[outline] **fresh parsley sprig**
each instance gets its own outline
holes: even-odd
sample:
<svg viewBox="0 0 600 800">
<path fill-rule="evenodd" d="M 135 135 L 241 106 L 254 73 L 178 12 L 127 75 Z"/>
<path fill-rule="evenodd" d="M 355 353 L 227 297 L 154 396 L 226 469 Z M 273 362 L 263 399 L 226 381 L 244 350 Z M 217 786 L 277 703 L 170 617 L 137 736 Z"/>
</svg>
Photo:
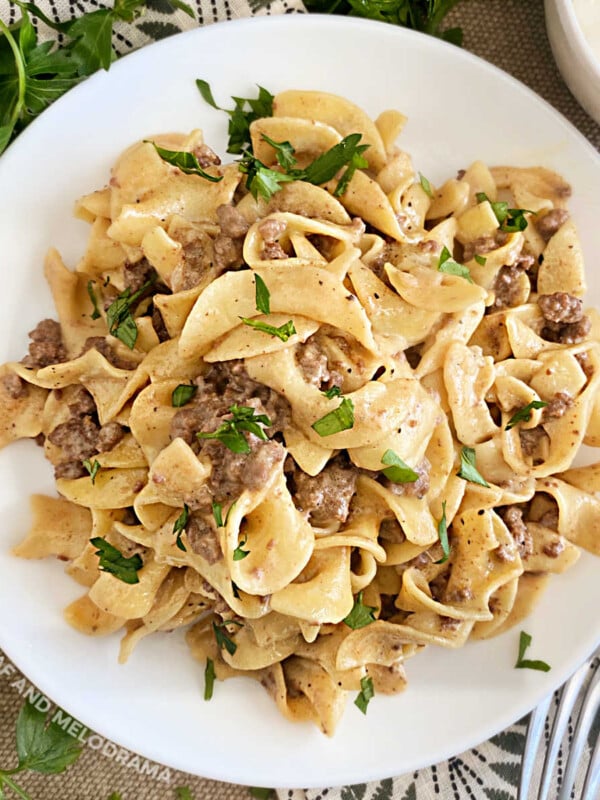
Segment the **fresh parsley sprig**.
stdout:
<svg viewBox="0 0 600 800">
<path fill-rule="evenodd" d="M 92 464 L 91 459 L 83 459 L 82 463 L 84 467 L 89 473 L 92 485 L 94 485 L 97 474 L 101 467 L 101 465 L 96 458 Z"/>
<path fill-rule="evenodd" d="M 191 401 L 197 392 L 198 388 L 197 384 L 180 384 L 172 391 L 172 406 L 178 408 L 182 407 Z"/>
<path fill-rule="evenodd" d="M 347 626 L 354 630 L 359 629 L 368 625 L 375 621 L 375 607 L 371 607 L 363 604 L 362 600 L 363 594 L 361 590 L 356 597 L 351 611 L 343 621 Z"/>
<path fill-rule="evenodd" d="M 551 671 L 551 666 L 542 660 L 529 660 L 524 658 L 525 653 L 531 644 L 532 642 L 532 636 L 522 630 L 520 634 L 518 658 L 514 668 L 521 669 L 523 668 L 546 672 Z"/>
<path fill-rule="evenodd" d="M 361 690 L 355 699 L 354 703 L 362 713 L 366 715 L 369 702 L 374 696 L 374 691 L 373 682 L 371 677 L 365 676 L 360 680 Z"/>
<path fill-rule="evenodd" d="M 350 429 L 354 426 L 354 406 L 353 401 L 349 398 L 343 398 L 338 408 L 326 414 L 311 425 L 318 435 L 323 437 L 335 434 Z"/>
<path fill-rule="evenodd" d="M 131 310 L 150 287 L 156 282 L 157 276 L 153 275 L 150 279 L 143 284 L 133 295 L 129 287 L 120 293 L 107 309 L 107 322 L 110 334 L 121 340 L 128 348 L 133 349 L 137 340 L 138 332 L 137 326 Z"/>
<path fill-rule="evenodd" d="M 211 175 L 202 168 L 196 156 L 191 151 L 172 151 L 159 146 L 154 141 L 148 140 L 144 140 L 145 143 L 152 144 L 160 158 L 167 163 L 176 167 L 185 174 L 197 175 L 212 183 L 220 182 L 224 177 Z"/>
<path fill-rule="evenodd" d="M 509 233 L 517 232 L 525 230 L 528 226 L 528 222 L 524 215 L 532 212 L 526 209 L 521 209 L 509 208 L 508 202 L 494 202 L 490 201 L 486 193 L 480 192 L 476 194 L 476 199 L 478 203 L 489 202 L 498 222 L 500 223 L 500 230 Z"/>
<path fill-rule="evenodd" d="M 382 463 L 388 466 L 382 470 L 383 474 L 394 483 L 413 483 L 417 481 L 419 477 L 418 473 L 409 467 L 392 449 L 386 450 L 381 459 Z"/>
<path fill-rule="evenodd" d="M 527 422 L 531 420 L 532 410 L 542 409 L 548 405 L 548 403 L 544 401 L 534 401 L 519 409 L 510 419 L 505 427 L 505 430 L 509 430 L 516 426 L 519 422 Z"/>
<path fill-rule="evenodd" d="M 291 336 L 297 333 L 293 320 L 290 320 L 280 326 L 274 326 L 259 320 L 248 318 L 240 317 L 241 321 L 246 325 L 262 332 L 278 338 L 283 342 L 287 342 Z"/>
<path fill-rule="evenodd" d="M 83 744 L 62 728 L 54 719 L 55 712 L 41 712 L 30 701 L 26 701 L 19 712 L 16 725 L 16 742 L 18 762 L 16 767 L 8 770 L 0 769 L 0 798 L 5 798 L 7 789 L 23 800 L 31 800 L 29 794 L 15 781 L 14 776 L 28 770 L 48 775 L 61 773 L 78 759 L 82 751 Z"/>
<path fill-rule="evenodd" d="M 443 557 L 435 563 L 441 564 L 445 563 L 448 559 L 450 555 L 450 546 L 448 536 L 446 513 L 446 501 L 442 501 L 442 516 L 439 522 L 437 531 L 439 540 L 442 547 Z"/>
<path fill-rule="evenodd" d="M 257 98 L 246 98 L 232 97 L 235 108 L 228 110 L 217 105 L 208 82 L 202 79 L 196 79 L 196 85 L 203 99 L 212 107 L 217 110 L 224 111 L 229 117 L 228 133 L 229 137 L 227 152 L 234 154 L 242 154 L 250 145 L 250 124 L 258 118 L 273 116 L 273 95 L 263 87 L 258 86 L 259 93 Z"/>
<path fill-rule="evenodd" d="M 262 426 L 268 427 L 272 424 L 269 418 L 263 414 L 256 415 L 255 409 L 251 407 L 233 405 L 229 408 L 232 418 L 222 423 L 215 432 L 199 432 L 195 435 L 201 439 L 215 439 L 219 441 L 234 453 L 249 454 L 251 449 L 243 432 L 248 432 L 265 441 L 267 437 Z"/>
<path fill-rule="evenodd" d="M 441 272 L 462 277 L 470 283 L 473 283 L 469 269 L 465 266 L 454 261 L 450 252 L 446 246 L 444 246 L 440 255 L 437 269 Z"/>
<path fill-rule="evenodd" d="M 173 534 L 176 534 L 176 546 L 184 552 L 188 552 L 182 540 L 182 535 L 186 528 L 189 521 L 189 509 L 188 505 L 184 503 L 184 507 L 181 513 L 174 523 L 173 530 Z"/>
<path fill-rule="evenodd" d="M 21 18 L 10 28 L 0 20 L 0 145 L 1 154 L 11 140 L 56 99 L 82 80 L 100 69 L 108 69 L 116 57 L 112 48 L 113 30 L 115 22 L 132 22 L 144 9 L 147 0 L 115 0 L 113 8 L 101 8 L 64 22 L 57 22 L 46 15 L 35 3 L 22 0 L 9 0 L 21 10 Z M 32 17 L 36 17 L 57 33 L 57 39 L 39 44 Z M 171 6 L 183 10 L 193 18 L 193 9 L 181 0 L 166 0 Z"/>
<path fill-rule="evenodd" d="M 467 481 L 489 488 L 489 485 L 481 475 L 476 468 L 476 454 L 474 448 L 467 447 L 463 447 L 460 456 L 460 469 L 457 475 Z"/>
<path fill-rule="evenodd" d="M 99 569 L 112 575 L 123 582 L 129 584 L 135 584 L 139 583 L 138 571 L 143 567 L 143 561 L 140 555 L 137 553 L 130 557 L 126 557 L 115 547 L 103 538 L 99 537 L 95 537 L 89 540 L 93 546 L 97 548 L 95 553 L 99 558 Z"/>
</svg>

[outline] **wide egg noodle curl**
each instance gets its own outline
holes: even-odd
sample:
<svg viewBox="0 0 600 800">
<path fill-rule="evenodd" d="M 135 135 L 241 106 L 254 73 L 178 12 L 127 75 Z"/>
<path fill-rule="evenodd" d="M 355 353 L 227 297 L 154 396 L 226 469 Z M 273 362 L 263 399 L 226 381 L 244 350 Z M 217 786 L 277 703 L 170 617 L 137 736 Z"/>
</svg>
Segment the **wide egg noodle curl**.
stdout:
<svg viewBox="0 0 600 800">
<path fill-rule="evenodd" d="M 121 440 L 89 458 L 87 472 L 97 460 L 97 473 L 56 479 L 60 498 L 34 496 L 31 530 L 14 552 L 24 558 L 67 558 L 66 571 L 86 592 L 65 609 L 66 621 L 88 636 L 122 631 L 121 661 L 147 636 L 188 626 L 187 644 L 204 669 L 209 658 L 219 679 L 242 674 L 261 682 L 287 719 L 312 722 L 332 736 L 350 692 L 360 692 L 368 678 L 376 695 L 404 690 L 408 661 L 428 645 L 451 648 L 502 633 L 529 613 L 548 580 L 575 565 L 581 548 L 600 554 L 600 467 L 573 467 L 579 444 L 600 445 L 600 316 L 589 310 L 590 330 L 575 341 L 549 327 L 538 297 L 566 291 L 575 303 L 585 290 L 583 256 L 574 222 L 564 218 L 569 187 L 562 178 L 543 168 L 488 167 L 478 160 L 439 186 L 424 179 L 394 142 L 406 120 L 399 112 L 385 111 L 374 121 L 350 101 L 324 93 L 293 90 L 275 96 L 272 116 L 256 119 L 249 127 L 254 155 L 270 168 L 281 171 L 276 150 L 264 137 L 291 144 L 301 169 L 351 134 L 361 132 L 368 167 L 356 169 L 344 193 L 335 194 L 343 170 L 321 187 L 302 181 L 284 182 L 269 200 L 251 195 L 236 163 L 224 165 L 207 149 L 200 131 L 155 137 L 157 144 L 207 159 L 214 183 L 165 163 L 148 141 L 135 144 L 118 159 L 108 185 L 80 199 L 76 214 L 91 225 L 88 247 L 73 273 L 52 249 L 44 265 L 59 320 L 65 360 L 11 363 L 0 370 L 0 445 L 19 438 L 42 437 L 46 458 L 56 467 L 64 462 L 69 448 L 52 441 L 58 425 L 80 425 L 74 418 L 82 389 L 94 399 L 94 424 L 122 426 Z M 215 478 L 234 479 L 218 460 L 232 457 L 221 442 L 200 443 L 194 433 L 215 431 L 230 405 L 250 406 L 261 416 L 273 397 L 287 400 L 277 433 L 263 429 L 281 457 L 252 489 L 243 482 L 220 495 Z M 138 336 L 132 350 L 107 330 L 108 301 L 130 286 L 131 273 L 155 270 L 156 288 L 133 310 Z M 128 584 L 101 568 L 93 538 L 103 538 L 126 558 L 139 557 L 138 583 Z M 344 513 L 319 519 L 313 506 L 332 479 L 334 499 L 344 494 L 335 469 L 356 479 Z M 246 373 L 259 387 L 254 394 L 241 391 L 211 418 L 211 380 L 218 403 L 223 375 L 243 383 Z M 352 407 L 353 425 L 320 436 L 314 423 L 336 412 L 343 400 Z M 524 230 L 505 232 L 493 203 L 526 209 Z M 209 419 L 184 438 L 173 433 L 176 414 L 195 414 L 205 403 Z M 418 475 L 406 484 L 383 473 L 390 452 Z M 472 448 L 482 485 L 460 471 L 466 448 Z M 174 393 L 183 383 L 194 396 L 181 407 L 174 405 Z M 270 309 L 257 307 L 259 278 L 268 288 Z M 284 329 L 291 321 L 295 332 L 278 337 L 264 332 L 265 325 Z M 368 618 L 361 628 L 352 621 L 359 599 Z M 515 413 L 533 404 L 530 415 L 512 424 Z M 252 455 L 262 444 L 245 430 Z M 443 247 L 465 271 L 441 259 Z M 445 522 L 450 544 L 446 551 L 440 538 Z M 212 555 L 198 540 L 211 535 Z M 234 253 L 225 265 L 215 256 Z M 95 292 L 99 316 L 92 315 Z"/>
</svg>

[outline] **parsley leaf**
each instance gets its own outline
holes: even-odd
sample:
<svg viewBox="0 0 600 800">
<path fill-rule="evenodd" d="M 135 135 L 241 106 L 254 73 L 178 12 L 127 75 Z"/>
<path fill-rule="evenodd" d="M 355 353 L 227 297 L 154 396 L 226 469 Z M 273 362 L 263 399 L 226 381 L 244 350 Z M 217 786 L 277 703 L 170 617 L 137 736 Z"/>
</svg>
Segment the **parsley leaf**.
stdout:
<svg viewBox="0 0 600 800">
<path fill-rule="evenodd" d="M 438 536 L 442 547 L 443 557 L 435 563 L 442 564 L 448 560 L 450 553 L 450 547 L 448 538 L 446 514 L 446 501 L 442 501 L 442 516 L 438 524 Z"/>
<path fill-rule="evenodd" d="M 428 196 L 433 199 L 433 191 L 430 182 L 423 174 L 419 172 L 420 185 Z"/>
<path fill-rule="evenodd" d="M 187 552 L 186 548 L 182 541 L 181 537 L 189 521 L 189 509 L 188 505 L 184 503 L 184 507 L 183 510 L 175 522 L 173 528 L 173 534 L 177 534 L 176 545 L 180 550 Z"/>
<path fill-rule="evenodd" d="M 366 676 L 360 680 L 361 690 L 354 702 L 354 703 L 360 710 L 363 714 L 367 714 L 367 708 L 370 701 L 374 696 L 374 691 L 372 679 Z"/>
<path fill-rule="evenodd" d="M 201 439 L 214 439 L 218 440 L 233 452 L 245 454 L 250 453 L 250 447 L 242 431 L 248 432 L 265 441 L 267 437 L 261 425 L 268 427 L 272 424 L 267 415 L 255 415 L 255 408 L 233 405 L 228 409 L 233 418 L 221 424 L 217 430 L 211 433 L 207 432 L 199 432 L 195 435 Z"/>
<path fill-rule="evenodd" d="M 255 319 L 240 317 L 243 323 L 248 326 L 260 331 L 276 337 L 285 343 L 293 335 L 297 333 L 292 319 L 278 327 L 269 324 Z"/>
<path fill-rule="evenodd" d="M 485 266 L 487 260 L 485 257 L 478 254 L 474 254 L 473 259 L 481 266 Z"/>
<path fill-rule="evenodd" d="M 178 408 L 183 406 L 190 402 L 195 395 L 198 389 L 197 384 L 180 384 L 172 391 L 172 406 Z"/>
<path fill-rule="evenodd" d="M 137 553 L 130 557 L 125 557 L 119 550 L 104 539 L 100 537 L 90 538 L 90 543 L 97 548 L 95 555 L 99 556 L 99 567 L 101 571 L 107 572 L 123 582 L 129 584 L 134 584 L 139 583 L 138 571 L 143 567 L 143 562 L 141 556 Z"/>
<path fill-rule="evenodd" d="M 169 164 L 173 165 L 186 174 L 192 174 L 197 175 L 211 182 L 219 182 L 223 179 L 222 176 L 214 176 L 209 174 L 201 167 L 197 158 L 192 152 L 186 151 L 172 151 L 161 147 L 151 140 L 143 140 L 145 142 L 153 145 L 160 158 Z"/>
<path fill-rule="evenodd" d="M 233 552 L 233 560 L 238 561 L 242 560 L 250 554 L 250 552 L 243 549 L 247 542 L 247 535 L 240 543 Z"/>
<path fill-rule="evenodd" d="M 237 501 L 234 501 L 230 506 L 227 512 L 224 521 L 222 514 L 222 503 L 213 502 L 212 505 L 213 516 L 215 520 L 217 527 L 222 527 L 226 526 L 230 515 L 232 511 L 235 506 Z"/>
<path fill-rule="evenodd" d="M 444 246 L 440 255 L 437 269 L 441 272 L 454 275 L 465 278 L 469 283 L 473 283 L 469 270 L 466 266 L 459 264 L 453 260 L 450 252 L 446 246 Z"/>
<path fill-rule="evenodd" d="M 97 474 L 101 466 L 97 459 L 92 463 L 90 459 L 86 459 L 81 462 L 90 475 L 92 485 L 94 485 Z"/>
<path fill-rule="evenodd" d="M 367 149 L 369 145 L 358 145 L 363 134 L 353 133 L 345 137 L 337 144 L 319 156 L 300 173 L 299 179 L 317 185 L 325 183 L 334 178 L 341 168 L 347 165 L 353 175 L 357 167 L 368 167 L 368 162 L 362 157 L 362 153 Z M 345 172 L 334 192 L 335 197 L 344 193 L 351 176 L 347 178 Z"/>
<path fill-rule="evenodd" d="M 520 422 L 528 422 L 531 418 L 532 410 L 546 407 L 549 403 L 542 401 L 533 401 L 519 409 L 510 419 L 505 427 L 505 430 L 510 430 Z"/>
<path fill-rule="evenodd" d="M 465 480 L 481 485 L 485 487 L 489 487 L 489 485 L 480 474 L 475 467 L 476 456 L 474 448 L 463 447 L 461 451 L 461 464 L 460 469 L 457 475 Z"/>
<path fill-rule="evenodd" d="M 131 312 L 133 306 L 156 280 L 156 274 L 144 283 L 137 291 L 132 294 L 129 287 L 122 291 L 107 309 L 107 322 L 110 334 L 118 338 L 131 349 L 133 349 L 137 340 L 138 332 L 136 323 Z"/>
<path fill-rule="evenodd" d="M 338 386 L 332 386 L 331 388 L 326 390 L 321 393 L 329 399 L 333 399 L 334 397 L 338 397 L 342 395 L 342 389 Z"/>
<path fill-rule="evenodd" d="M 257 310 L 266 315 L 270 314 L 270 293 L 264 281 L 256 272 L 254 276 L 255 284 L 255 302 Z"/>
<path fill-rule="evenodd" d="M 523 668 L 546 672 L 551 671 L 551 666 L 545 662 L 540 660 L 529 660 L 524 658 L 525 653 L 531 644 L 532 640 L 532 636 L 521 630 L 520 634 L 519 651 L 517 661 L 514 668 L 523 669 Z"/>
<path fill-rule="evenodd" d="M 500 224 L 500 230 L 506 232 L 516 232 L 525 230 L 528 226 L 528 222 L 524 215 L 525 213 L 534 213 L 526 209 L 521 209 L 509 208 L 508 202 L 491 202 L 485 192 L 478 192 L 476 198 L 478 203 L 489 202 L 495 215 L 497 220 Z"/>
<path fill-rule="evenodd" d="M 255 199 L 260 195 L 264 200 L 269 201 L 272 196 L 281 188 L 280 184 L 293 181 L 297 178 L 289 174 L 270 169 L 252 154 L 248 151 L 244 151 L 242 160 L 239 163 L 239 170 L 243 173 L 247 175 L 246 182 L 246 187 Z"/>
<path fill-rule="evenodd" d="M 341 402 L 339 407 L 328 413 L 311 425 L 317 434 L 323 437 L 335 434 L 352 428 L 354 424 L 354 405 L 351 399 L 345 397 Z"/>
<path fill-rule="evenodd" d="M 204 700 L 207 701 L 212 699 L 214 686 L 215 677 L 214 662 L 208 657 L 207 660 L 204 675 L 205 679 Z"/>
<path fill-rule="evenodd" d="M 250 124 L 259 118 L 273 116 L 273 95 L 262 87 L 258 85 L 259 93 L 257 98 L 245 98 L 231 97 L 235 104 L 233 109 L 229 110 L 221 108 L 215 101 L 209 83 L 202 79 L 196 79 L 196 85 L 203 99 L 216 110 L 224 111 L 229 117 L 228 133 L 229 137 L 227 152 L 234 154 L 242 154 L 250 144 Z"/>
<path fill-rule="evenodd" d="M 411 469 L 392 449 L 386 450 L 381 459 L 382 463 L 389 466 L 381 472 L 393 483 L 412 483 L 417 481 L 419 477 L 418 473 Z"/>
<path fill-rule="evenodd" d="M 262 134 L 262 139 L 272 146 L 275 150 L 276 154 L 276 158 L 280 166 L 285 170 L 289 170 L 294 167 L 297 161 L 294 155 L 295 151 L 293 147 L 289 141 L 281 142 L 276 142 L 265 134 Z"/>
<path fill-rule="evenodd" d="M 346 625 L 354 630 L 364 627 L 375 621 L 375 607 L 370 607 L 362 604 L 362 599 L 363 593 L 361 590 L 356 597 L 351 611 L 343 621 Z"/>
<path fill-rule="evenodd" d="M 237 645 L 229 636 L 225 627 L 230 624 L 236 624 L 241 627 L 242 623 L 232 620 L 225 620 L 222 625 L 218 625 L 213 621 L 212 625 L 217 644 L 220 649 L 226 649 L 229 654 L 233 656 L 237 649 Z"/>
<path fill-rule="evenodd" d="M 93 311 L 91 315 L 90 315 L 92 320 L 98 319 L 101 315 L 99 310 L 98 303 L 93 287 L 95 282 L 92 280 L 88 280 L 87 285 L 87 292 L 93 306 Z"/>
</svg>

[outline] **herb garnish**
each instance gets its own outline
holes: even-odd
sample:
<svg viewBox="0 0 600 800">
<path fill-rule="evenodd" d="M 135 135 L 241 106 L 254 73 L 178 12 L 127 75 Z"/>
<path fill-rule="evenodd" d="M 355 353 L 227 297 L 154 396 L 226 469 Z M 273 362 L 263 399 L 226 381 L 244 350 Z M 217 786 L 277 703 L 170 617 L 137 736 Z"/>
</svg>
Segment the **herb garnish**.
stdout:
<svg viewBox="0 0 600 800">
<path fill-rule="evenodd" d="M 323 437 L 335 434 L 352 428 L 354 424 L 354 405 L 351 399 L 345 397 L 341 402 L 339 407 L 328 413 L 315 422 L 311 426 L 319 435 Z"/>
<path fill-rule="evenodd" d="M 294 167 L 297 162 L 295 155 L 295 150 L 289 141 L 280 142 L 276 142 L 263 133 L 261 138 L 275 149 L 276 157 L 278 164 L 285 170 L 289 170 Z"/>
<path fill-rule="evenodd" d="M 443 564 L 448 560 L 450 553 L 450 548 L 447 529 L 446 508 L 446 501 L 442 501 L 442 516 L 438 524 L 438 536 L 442 547 L 443 557 L 436 562 L 438 564 Z"/>
<path fill-rule="evenodd" d="M 485 266 L 487 259 L 483 256 L 475 253 L 473 257 L 477 264 L 481 266 Z"/>
<path fill-rule="evenodd" d="M 237 649 L 237 645 L 229 636 L 225 627 L 230 624 L 234 624 L 243 627 L 242 623 L 236 620 L 226 620 L 220 625 L 218 625 L 213 621 L 212 625 L 218 647 L 221 649 L 225 648 L 232 657 Z"/>
<path fill-rule="evenodd" d="M 331 388 L 326 390 L 321 393 L 329 399 L 333 399 L 334 397 L 338 397 L 342 395 L 342 389 L 338 386 L 332 386 Z"/>
<path fill-rule="evenodd" d="M 173 528 L 173 534 L 177 534 L 176 545 L 180 550 L 187 552 L 186 548 L 181 538 L 182 534 L 187 526 L 189 519 L 189 509 L 188 505 L 184 503 L 184 507 L 183 510 L 175 522 Z"/>
<path fill-rule="evenodd" d="M 181 407 L 190 402 L 197 392 L 198 386 L 195 384 L 180 384 L 172 391 L 172 407 Z"/>
<path fill-rule="evenodd" d="M 393 483 L 415 483 L 418 479 L 420 475 L 411 468 L 392 450 L 386 450 L 381 459 L 382 463 L 389 466 L 381 472 Z"/>
<path fill-rule="evenodd" d="M 343 621 L 346 625 L 354 630 L 364 627 L 375 621 L 375 607 L 366 606 L 362 604 L 363 591 L 360 591 L 356 597 L 351 611 Z"/>
<path fill-rule="evenodd" d="M 463 447 L 461 451 L 461 464 L 460 469 L 457 475 L 465 480 L 481 485 L 485 487 L 489 487 L 489 485 L 480 474 L 475 467 L 476 456 L 474 448 Z"/>
<path fill-rule="evenodd" d="M 212 699 L 214 686 L 215 676 L 214 663 L 212 659 L 208 658 L 207 659 L 204 675 L 205 679 L 204 698 L 207 701 Z"/>
<path fill-rule="evenodd" d="M 137 340 L 138 332 L 136 323 L 131 312 L 133 306 L 156 280 L 155 274 L 136 291 L 132 295 L 129 287 L 122 291 L 107 309 L 107 321 L 109 329 L 109 333 L 118 338 L 131 349 L 133 349 Z"/>
<path fill-rule="evenodd" d="M 93 311 L 91 315 L 90 314 L 92 321 L 101 317 L 97 299 L 94 291 L 93 286 L 95 282 L 92 280 L 88 280 L 87 285 L 87 292 L 93 306 Z"/>
<path fill-rule="evenodd" d="M 237 501 L 234 501 L 230 506 L 227 512 L 224 521 L 222 514 L 222 503 L 212 502 L 212 510 L 214 519 L 217 527 L 222 527 L 226 526 L 230 515 L 235 506 Z"/>
<path fill-rule="evenodd" d="M 60 726 L 54 719 L 56 712 L 43 712 L 38 709 L 27 699 L 20 710 L 16 724 L 16 737 L 18 760 L 17 767 L 9 770 L 0 770 L 0 799 L 5 797 L 5 788 L 24 800 L 30 800 L 30 796 L 15 782 L 14 777 L 18 773 L 29 770 L 48 775 L 61 773 L 78 759 L 81 754 L 83 746 L 81 742 Z"/>
<path fill-rule="evenodd" d="M 469 283 L 473 283 L 469 270 L 466 266 L 459 264 L 453 260 L 450 252 L 446 246 L 444 246 L 440 255 L 437 270 L 447 274 L 455 275 L 466 279 Z"/>
<path fill-rule="evenodd" d="M 547 672 L 551 670 L 551 666 L 545 662 L 540 660 L 532 660 L 524 659 L 525 652 L 530 647 L 532 640 L 532 636 L 521 630 L 520 635 L 518 659 L 514 667 L 520 669 L 524 668 Z"/>
<path fill-rule="evenodd" d="M 112 46 L 113 26 L 115 22 L 132 22 L 146 4 L 146 0 L 115 0 L 113 8 L 101 8 L 64 22 L 57 22 L 46 15 L 34 3 L 11 0 L 21 9 L 21 18 L 11 28 L 0 20 L 0 92 L 2 99 L 0 106 L 0 153 L 5 149 L 9 141 L 55 100 L 83 79 L 102 68 L 108 69 L 115 58 Z M 61 46 L 54 40 L 38 44 L 36 31 L 30 17 L 36 17 L 56 32 L 61 41 Z M 194 11 L 181 0 L 167 0 L 171 6 L 182 9 L 193 18 Z"/>
<path fill-rule="evenodd" d="M 520 422 L 527 422 L 531 420 L 532 410 L 546 407 L 549 403 L 542 401 L 536 401 L 534 400 L 516 412 L 510 419 L 505 427 L 505 431 L 511 429 Z"/>
<path fill-rule="evenodd" d="M 260 331 L 276 337 L 285 343 L 293 335 L 297 333 L 292 319 L 278 327 L 269 324 L 255 319 L 240 317 L 243 323 L 248 326 Z"/>
<path fill-rule="evenodd" d="M 90 475 L 92 485 L 94 485 L 97 474 L 101 466 L 99 462 L 95 459 L 93 463 L 88 459 L 86 459 L 81 462 Z"/>
<path fill-rule="evenodd" d="M 211 182 L 219 182 L 224 178 L 221 176 L 213 176 L 206 172 L 201 166 L 197 158 L 192 152 L 186 151 L 172 151 L 161 147 L 151 140 L 144 140 L 144 142 L 153 145 L 157 153 L 163 161 L 176 167 L 185 174 L 192 174 L 197 175 Z"/>
<path fill-rule="evenodd" d="M 495 215 L 497 220 L 500 224 L 500 230 L 504 232 L 516 232 L 525 230 L 528 226 L 528 222 L 524 215 L 525 213 L 534 213 L 526 209 L 521 209 L 509 208 L 507 202 L 494 202 L 490 201 L 486 193 L 480 192 L 476 194 L 477 203 L 481 203 L 487 201 L 489 202 Z"/>
<path fill-rule="evenodd" d="M 216 104 L 210 86 L 206 80 L 196 79 L 196 85 L 203 99 L 216 110 L 224 111 L 229 117 L 228 133 L 229 137 L 227 152 L 234 154 L 241 154 L 250 143 L 250 136 L 249 129 L 252 122 L 259 118 L 273 116 L 273 95 L 262 87 L 258 85 L 259 93 L 256 99 L 232 97 L 235 107 L 230 110 L 224 109 Z"/>
<path fill-rule="evenodd" d="M 360 680 L 361 690 L 354 702 L 354 703 L 360 710 L 363 714 L 367 714 L 367 708 L 370 701 L 374 696 L 374 692 L 373 683 L 371 677 L 365 676 Z"/>
<path fill-rule="evenodd" d="M 255 283 L 255 304 L 257 310 L 266 315 L 270 315 L 270 294 L 269 290 L 261 276 L 255 273 L 254 277 Z"/>
<path fill-rule="evenodd" d="M 264 164 L 249 151 L 244 151 L 242 160 L 239 163 L 239 170 L 243 173 L 247 175 L 246 182 L 246 186 L 256 200 L 259 195 L 266 201 L 269 201 L 272 196 L 281 188 L 280 184 L 297 180 L 292 175 L 271 169 Z"/>
<path fill-rule="evenodd" d="M 248 556 L 250 552 L 243 549 L 247 542 L 247 535 L 244 538 L 235 549 L 233 552 L 233 560 L 238 561 L 242 560 Z"/>
<path fill-rule="evenodd" d="M 433 192 L 430 181 L 421 173 L 419 172 L 420 185 L 428 196 L 433 199 Z"/>
<path fill-rule="evenodd" d="M 104 539 L 100 537 L 90 538 L 90 543 L 98 549 L 95 554 L 99 557 L 99 567 L 101 571 L 107 572 L 123 582 L 129 584 L 135 584 L 139 583 L 138 570 L 142 568 L 143 564 L 141 556 L 137 553 L 130 557 L 125 557 L 119 550 Z"/>
<path fill-rule="evenodd" d="M 265 415 L 256 415 L 254 407 L 238 406 L 234 404 L 228 409 L 232 416 L 232 420 L 226 420 L 215 432 L 199 432 L 195 435 L 201 439 L 214 439 L 218 440 L 234 453 L 250 454 L 250 447 L 242 431 L 248 432 L 265 441 L 267 437 L 261 425 L 268 427 L 272 424 L 269 418 Z"/>
</svg>

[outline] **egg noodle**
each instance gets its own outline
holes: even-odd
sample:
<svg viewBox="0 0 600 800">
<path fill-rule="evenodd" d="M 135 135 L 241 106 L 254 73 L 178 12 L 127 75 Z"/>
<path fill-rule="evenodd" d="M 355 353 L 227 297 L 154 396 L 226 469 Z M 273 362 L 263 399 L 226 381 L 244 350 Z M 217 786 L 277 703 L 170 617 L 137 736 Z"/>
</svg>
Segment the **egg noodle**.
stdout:
<svg viewBox="0 0 600 800">
<path fill-rule="evenodd" d="M 364 712 L 371 696 L 405 689 L 405 661 L 427 645 L 456 648 L 503 632 L 526 616 L 550 576 L 576 563 L 582 548 L 600 554 L 600 465 L 571 467 L 581 444 L 600 446 L 600 323 L 595 311 L 583 312 L 584 266 L 578 235 L 565 207 L 571 190 L 562 178 L 544 168 L 488 167 L 478 161 L 437 187 L 414 170 L 410 157 L 395 145 L 406 118 L 391 110 L 372 120 L 348 100 L 319 92 L 287 91 L 275 96 L 272 115 L 255 119 L 250 126 L 252 152 L 272 190 L 250 192 L 251 175 L 236 161 L 223 166 L 197 130 L 137 143 L 121 154 L 107 186 L 78 200 L 75 213 L 92 225 L 87 250 L 73 272 L 52 249 L 44 264 L 60 323 L 44 320 L 33 333 L 29 356 L 0 369 L 0 443 L 36 436 L 55 469 L 58 497 L 33 496 L 33 527 L 14 553 L 23 558 L 59 557 L 85 593 L 65 610 L 66 620 L 83 634 L 102 635 L 122 630 L 121 661 L 148 634 L 186 626 L 190 652 L 204 667 L 209 698 L 213 680 L 243 675 L 259 680 L 288 719 L 312 721 L 332 735 L 351 691 Z M 362 134 L 348 174 L 309 183 L 310 164 L 355 133 Z M 192 154 L 198 170 L 187 173 L 164 157 L 166 152 Z"/>
</svg>

